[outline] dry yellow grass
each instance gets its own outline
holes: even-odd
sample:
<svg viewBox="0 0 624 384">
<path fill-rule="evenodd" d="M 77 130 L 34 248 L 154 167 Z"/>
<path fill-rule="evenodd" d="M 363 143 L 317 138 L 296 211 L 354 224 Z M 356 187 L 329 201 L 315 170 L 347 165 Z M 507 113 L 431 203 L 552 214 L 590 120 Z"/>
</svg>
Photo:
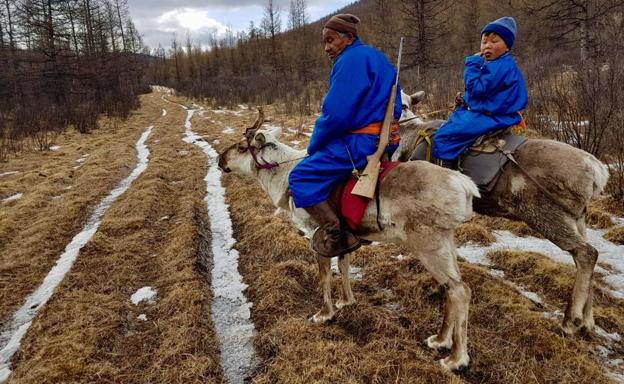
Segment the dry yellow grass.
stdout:
<svg viewBox="0 0 624 384">
<path fill-rule="evenodd" d="M 211 293 L 207 275 L 209 234 L 205 233 L 207 213 L 202 199 L 205 193 L 206 158 L 198 148 L 181 141 L 185 112 L 156 100 L 153 117 L 160 117 L 160 108 L 166 106 L 169 115 L 156 121 L 148 143 L 151 152 L 148 168 L 108 210 L 96 235 L 82 250 L 74 266 L 49 302 L 34 322 L 13 362 L 12 383 L 74 382 L 79 383 L 111 382 L 122 383 L 222 383 L 222 374 L 218 358 L 218 345 L 210 318 Z M 133 306 L 129 297 L 142 286 L 154 286 L 158 292 L 157 304 Z M 147 322 L 136 319 L 140 313 L 147 314 Z"/>
<path fill-rule="evenodd" d="M 593 227 L 602 229 L 610 227 L 614 225 L 610 215 L 606 212 L 600 209 L 595 208 L 590 206 L 588 207 L 586 220 L 587 224 Z"/>
<path fill-rule="evenodd" d="M 72 131 L 57 137 L 55 144 L 61 147 L 58 152 L 25 152 L 5 163 L 0 163 L 0 173 L 14 171 L 21 172 L 0 178 L 0 198 L 20 192 L 24 193 L 23 198 L 10 202 L 0 203 L 0 322 L 5 321 L 9 315 L 42 280 L 71 239 L 80 229 L 96 204 L 124 177 L 128 175 L 136 161 L 134 145 L 142 132 L 158 116 L 159 110 L 157 105 L 142 97 L 142 107 L 131 115 L 127 122 L 117 128 L 105 126 L 86 135 Z M 82 165 L 75 161 L 89 154 Z"/>
<path fill-rule="evenodd" d="M 529 236 L 541 238 L 541 235 L 529 227 L 526 223 L 512 220 L 500 217 L 492 217 L 476 214 L 471 221 L 472 223 L 479 224 L 490 230 L 507 230 L 517 236 L 524 237 Z"/>
<path fill-rule="evenodd" d="M 555 263 L 542 254 L 532 252 L 510 251 L 495 251 L 488 254 L 496 267 L 504 271 L 507 279 L 531 291 L 539 294 L 546 302 L 552 306 L 551 310 L 564 308 L 571 292 L 576 271 L 574 266 Z M 600 289 L 600 274 L 594 274 L 594 309 L 596 324 L 610 333 L 616 332 L 624 335 L 624 307 L 621 300 L 613 298 L 605 291 Z M 604 344 L 604 339 L 594 336 L 584 338 L 591 350 L 595 350 L 598 345 Z M 611 346 L 616 356 L 622 356 L 624 352 L 624 343 L 621 341 Z"/>
<path fill-rule="evenodd" d="M 409 256 L 400 260 L 393 257 L 406 251 L 393 245 L 363 247 L 354 254 L 353 264 L 362 268 L 363 280 L 352 283 L 358 305 L 341 310 L 333 323 L 323 326 L 310 325 L 305 318 L 319 309 L 321 302 L 316 263 L 307 241 L 283 218 L 274 214 L 275 209 L 254 180 L 233 173 L 223 178 L 240 257 L 239 269 L 249 287 L 245 293 L 252 303 L 252 318 L 258 332 L 254 342 L 261 361 L 252 383 L 577 383 L 600 384 L 609 382 L 592 350 L 598 342 L 577 337 L 565 338 L 555 334 L 556 324 L 543 316 L 534 306 L 506 283 L 489 275 L 484 269 L 461 262 L 463 277 L 473 290 L 469 332 L 469 352 L 474 360 L 469 371 L 455 375 L 444 373 L 434 361 L 442 356 L 426 348 L 421 341 L 439 329 L 444 292 L 418 262 Z M 152 111 L 159 117 L 162 106 L 168 110 L 166 118 L 159 118 L 148 142 L 151 152 L 149 167 L 108 211 L 97 234 L 82 251 L 74 267 L 34 323 L 14 360 L 12 383 L 67 382 L 164 383 L 222 382 L 223 378 L 218 362 L 218 348 L 210 318 L 211 289 L 204 275 L 208 253 L 204 202 L 205 158 L 197 148 L 180 141 L 185 111 L 159 100 L 157 94 L 144 103 L 153 102 Z M 574 271 L 531 254 L 517 257 L 491 254 L 493 260 L 511 280 L 541 294 L 549 305 L 559 308 L 567 294 Z M 219 151 L 238 141 L 245 128 L 255 121 L 256 112 L 216 113 L 207 110 L 195 114 L 192 127 Z M 518 223 L 479 216 L 457 233 L 460 239 L 491 242 L 491 229 L 509 229 L 518 234 L 532 233 Z M 622 332 L 623 312 L 612 298 L 598 294 L 596 310 L 597 323 L 610 332 Z M 148 285 L 158 289 L 158 302 L 153 306 L 133 306 L 128 299 L 136 289 Z M 285 128 L 296 129 L 296 121 L 282 118 Z M 285 140 L 305 141 L 307 137 L 292 133 Z M 147 314 L 147 323 L 135 319 L 139 313 Z M 333 285 L 335 295 L 339 284 L 336 278 Z M 187 105 L 192 102 L 176 97 Z"/>
<path fill-rule="evenodd" d="M 488 228 L 480 224 L 469 222 L 461 225 L 457 228 L 455 232 L 455 236 L 456 244 L 460 246 L 468 242 L 471 242 L 482 245 L 489 245 L 497 240 Z"/>
<path fill-rule="evenodd" d="M 469 350 L 474 361 L 469 372 L 451 376 L 441 371 L 434 361 L 441 356 L 423 346 L 422 339 L 437 331 L 441 319 L 442 291 L 418 262 L 408 257 L 400 261 L 392 257 L 405 251 L 393 245 L 363 247 L 355 253 L 353 263 L 363 268 L 364 279 L 353 283 L 358 305 L 341 311 L 333 323 L 323 326 L 310 325 L 305 318 L 319 309 L 321 302 L 316 264 L 307 242 L 281 216 L 274 216 L 274 207 L 253 179 L 233 174 L 224 177 L 240 260 L 240 271 L 249 287 L 245 293 L 253 303 L 252 316 L 258 332 L 255 342 L 262 363 L 252 381 L 256 383 L 395 383 L 460 383 L 519 383 L 536 382 L 569 383 L 609 383 L 600 364 L 592 355 L 589 345 L 579 338 L 562 338 L 554 332 L 557 325 L 534 310 L 534 306 L 508 285 L 491 276 L 483 269 L 462 263 L 461 268 L 465 279 L 473 289 L 469 334 Z M 220 150 L 241 139 L 241 133 L 254 119 L 253 113 L 229 117 L 227 122 L 235 128 L 235 134 L 226 135 L 210 121 L 220 118 L 206 111 L 204 121 L 194 122 L 194 128 L 210 141 L 218 139 Z M 522 225 L 510 221 L 481 218 L 474 222 L 469 238 L 486 240 L 489 236 L 488 228 L 510 229 L 519 234 L 534 234 Z M 333 289 L 336 295 L 339 282 L 335 279 Z"/>
<path fill-rule="evenodd" d="M 617 244 L 624 245 L 624 227 L 620 226 L 612 229 L 604 235 L 604 238 L 608 240 Z"/>
</svg>

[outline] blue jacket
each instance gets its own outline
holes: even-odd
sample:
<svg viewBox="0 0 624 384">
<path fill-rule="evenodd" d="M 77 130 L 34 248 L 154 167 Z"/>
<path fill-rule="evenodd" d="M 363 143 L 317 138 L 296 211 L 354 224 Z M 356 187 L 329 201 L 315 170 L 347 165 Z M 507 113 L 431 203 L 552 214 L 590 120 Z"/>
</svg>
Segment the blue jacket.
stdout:
<svg viewBox="0 0 624 384">
<path fill-rule="evenodd" d="M 443 160 L 451 161 L 460 156 L 478 137 L 493 131 L 518 124 L 521 118 L 518 112 L 526 108 L 528 101 L 528 96 L 525 81 L 510 52 L 508 52 L 493 61 L 485 61 L 483 57 L 474 55 L 465 58 L 464 77 L 465 86 L 464 99 L 466 106 L 459 107 L 450 117 L 448 121 L 439 129 L 434 138 L 434 156 Z"/>
<path fill-rule="evenodd" d="M 309 154 L 313 154 L 332 140 L 346 136 L 351 132 L 374 122 L 379 122 L 383 120 L 391 88 L 395 81 L 396 71 L 383 53 L 370 46 L 362 44 L 360 40 L 356 39 L 339 54 L 330 73 L 329 88 L 322 105 L 321 115 L 317 120 L 307 149 Z M 401 116 L 401 104 L 400 89 L 397 89 L 394 114 L 395 120 Z"/>
</svg>

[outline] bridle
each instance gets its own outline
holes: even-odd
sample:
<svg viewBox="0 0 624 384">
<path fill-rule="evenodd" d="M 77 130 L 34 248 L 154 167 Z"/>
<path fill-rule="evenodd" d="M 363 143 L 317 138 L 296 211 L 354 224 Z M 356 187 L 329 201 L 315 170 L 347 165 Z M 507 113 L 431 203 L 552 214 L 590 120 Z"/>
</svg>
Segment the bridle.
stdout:
<svg viewBox="0 0 624 384">
<path fill-rule="evenodd" d="M 249 152 L 253 160 L 256 169 L 261 170 L 259 169 L 271 170 L 277 167 L 281 164 L 276 162 L 270 163 L 261 156 L 260 152 L 262 152 L 265 148 L 269 147 L 275 150 L 276 146 L 274 143 L 267 143 L 262 145 L 259 147 L 252 146 L 248 137 L 246 137 L 247 145 L 245 148 L 238 146 L 239 153 Z"/>
<path fill-rule="evenodd" d="M 251 144 L 255 136 L 256 131 L 258 130 L 264 121 L 264 117 L 262 109 L 259 109 L 260 114 L 257 120 L 252 127 L 246 129 L 244 136 L 246 145 L 244 148 L 240 143 L 237 147 L 238 152 L 242 154 L 243 153 L 248 152 L 252 158 L 255 166 L 257 170 L 272 170 L 280 166 L 279 165 L 305 158 L 306 156 L 280 162 L 270 162 L 263 158 L 261 152 L 267 148 L 276 149 L 277 145 L 274 143 L 264 143 L 258 147 Z"/>
</svg>

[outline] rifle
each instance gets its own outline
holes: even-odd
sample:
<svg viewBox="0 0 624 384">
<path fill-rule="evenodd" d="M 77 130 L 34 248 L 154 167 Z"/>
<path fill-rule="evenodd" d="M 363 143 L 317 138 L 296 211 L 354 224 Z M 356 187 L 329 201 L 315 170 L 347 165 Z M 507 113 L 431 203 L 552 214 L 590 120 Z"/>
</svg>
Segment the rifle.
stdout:
<svg viewBox="0 0 624 384">
<path fill-rule="evenodd" d="M 371 155 L 367 157 L 368 162 L 363 172 L 359 175 L 358 180 L 351 193 L 355 195 L 362 196 L 370 199 L 374 196 L 380 170 L 380 160 L 384 153 L 389 141 L 391 133 L 390 126 L 393 119 L 395 101 L 399 78 L 402 51 L 403 39 L 401 37 L 397 65 L 397 72 L 394 85 L 392 86 L 389 100 L 386 109 L 384 118 L 381 129 L 378 147 L 376 151 Z"/>
</svg>

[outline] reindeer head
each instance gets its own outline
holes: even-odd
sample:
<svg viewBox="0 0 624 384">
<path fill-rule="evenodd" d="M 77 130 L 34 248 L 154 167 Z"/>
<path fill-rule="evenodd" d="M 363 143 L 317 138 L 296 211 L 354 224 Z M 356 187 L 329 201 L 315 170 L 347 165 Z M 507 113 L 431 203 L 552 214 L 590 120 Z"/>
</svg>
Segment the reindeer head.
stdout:
<svg viewBox="0 0 624 384">
<path fill-rule="evenodd" d="M 399 121 L 406 121 L 421 120 L 412 112 L 411 108 L 420 102 L 425 99 L 425 91 L 420 91 L 410 95 L 402 91 L 401 90 L 402 113 Z"/>
<path fill-rule="evenodd" d="M 233 145 L 220 154 L 218 158 L 218 166 L 225 172 L 235 171 L 247 174 L 254 174 L 260 169 L 273 169 L 278 164 L 273 160 L 265 160 L 274 157 L 270 152 L 275 151 L 278 147 L 279 142 L 278 140 L 281 134 L 281 129 L 277 128 L 270 130 L 260 130 L 261 125 L 266 122 L 262 108 L 259 108 L 259 115 L 252 127 L 247 128 L 241 141 Z"/>
</svg>

